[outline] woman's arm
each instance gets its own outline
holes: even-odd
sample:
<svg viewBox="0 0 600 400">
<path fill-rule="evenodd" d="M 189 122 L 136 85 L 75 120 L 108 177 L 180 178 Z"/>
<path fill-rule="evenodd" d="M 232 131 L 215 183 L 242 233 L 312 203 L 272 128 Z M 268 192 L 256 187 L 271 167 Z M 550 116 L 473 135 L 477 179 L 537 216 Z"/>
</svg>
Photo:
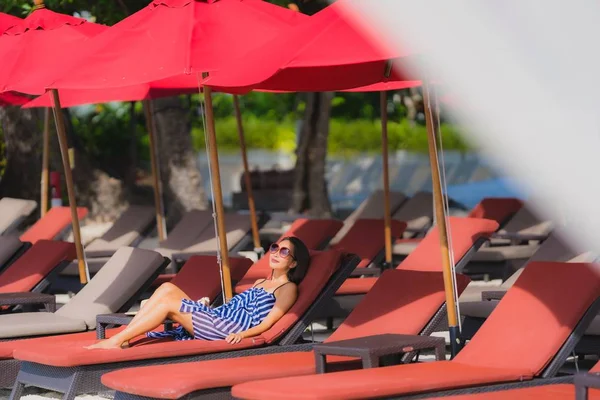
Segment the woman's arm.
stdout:
<svg viewBox="0 0 600 400">
<path fill-rule="evenodd" d="M 242 339 L 257 336 L 271 328 L 275 323 L 285 315 L 296 301 L 298 292 L 296 284 L 286 284 L 277 291 L 275 304 L 272 309 L 262 322 L 258 325 L 245 331 L 228 335 L 225 340 L 229 343 L 234 344 L 239 343 Z"/>
</svg>

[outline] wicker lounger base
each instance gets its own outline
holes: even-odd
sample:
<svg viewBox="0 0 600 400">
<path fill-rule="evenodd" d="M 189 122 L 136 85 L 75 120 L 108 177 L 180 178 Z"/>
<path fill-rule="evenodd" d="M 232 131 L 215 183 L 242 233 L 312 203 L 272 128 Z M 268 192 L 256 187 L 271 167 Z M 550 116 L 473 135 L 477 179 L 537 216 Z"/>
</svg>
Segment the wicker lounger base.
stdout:
<svg viewBox="0 0 600 400">
<path fill-rule="evenodd" d="M 143 360 L 135 361 L 72 367 L 57 367 L 31 362 L 21 362 L 19 370 L 9 400 L 16 400 L 22 396 L 25 385 L 29 385 L 64 393 L 63 400 L 72 400 L 78 395 L 86 393 L 96 393 L 110 390 L 101 383 L 101 375 L 117 369 L 140 366 L 155 365 L 186 362 L 227 358 L 296 351 L 307 351 L 312 348 L 312 344 L 300 344 L 302 345 L 279 346 L 278 345 L 240 351 L 188 356 L 184 357 Z"/>
</svg>

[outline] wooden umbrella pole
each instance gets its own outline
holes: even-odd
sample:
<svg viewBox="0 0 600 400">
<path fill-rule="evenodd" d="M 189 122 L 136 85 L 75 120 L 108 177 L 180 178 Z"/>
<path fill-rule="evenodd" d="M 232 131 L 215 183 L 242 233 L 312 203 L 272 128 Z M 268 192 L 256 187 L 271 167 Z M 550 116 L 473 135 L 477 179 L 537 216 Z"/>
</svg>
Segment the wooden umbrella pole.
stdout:
<svg viewBox="0 0 600 400">
<path fill-rule="evenodd" d="M 72 226 L 78 262 L 80 282 L 85 285 L 89 280 L 89 273 L 85 259 L 81 238 L 80 228 L 77 209 L 72 173 L 70 165 L 64 118 L 62 113 L 58 91 L 55 89 L 51 90 L 53 101 L 53 109 L 57 133 L 65 176 L 68 197 L 72 220 Z"/>
<path fill-rule="evenodd" d="M 387 93 L 381 90 L 380 95 L 381 119 L 382 143 L 382 153 L 383 175 L 384 203 L 384 223 L 385 257 L 385 266 L 390 267 L 392 263 L 392 245 L 391 222 L 391 210 L 390 201 L 388 151 L 388 125 L 387 102 Z"/>
<path fill-rule="evenodd" d="M 49 178 L 49 156 L 50 134 L 50 128 L 51 118 L 50 109 L 46 107 L 44 117 L 43 140 L 42 166 L 41 181 L 41 194 L 40 203 L 41 217 L 44 217 L 48 210 Z"/>
<path fill-rule="evenodd" d="M 437 126 L 434 111 L 430 105 L 430 101 L 428 88 L 424 81 L 423 86 L 423 98 L 427 129 L 429 157 L 432 176 L 434 203 L 437 228 L 439 233 L 440 247 L 442 258 L 442 264 L 444 285 L 446 297 L 447 313 L 449 327 L 451 350 L 452 357 L 455 356 L 459 348 L 458 336 L 459 332 L 454 288 L 450 258 L 447 232 L 445 209 L 444 205 L 437 153 L 435 142 Z"/>
<path fill-rule="evenodd" d="M 252 234 L 254 247 L 254 251 L 260 256 L 264 255 L 264 250 L 261 245 L 257 220 L 257 218 L 249 167 L 248 163 L 245 138 L 238 96 L 234 94 L 233 99 L 239 139 L 244 172 L 244 178 L 248 200 L 248 205 L 250 214 Z"/>
<path fill-rule="evenodd" d="M 146 121 L 146 126 L 149 137 L 150 156 L 155 208 L 158 236 L 161 241 L 167 238 L 166 224 L 162 199 L 162 193 L 160 181 L 160 172 L 158 164 L 157 150 L 157 146 L 153 120 L 152 107 L 150 100 L 144 100 L 143 104 Z"/>
<path fill-rule="evenodd" d="M 207 136 L 209 149 L 209 159 L 215 206 L 216 222 L 220 247 L 222 274 L 222 285 L 226 302 L 232 298 L 233 293 L 232 289 L 230 267 L 224 213 L 223 199 L 220 176 L 219 162 L 217 148 L 214 118 L 212 100 L 212 92 L 210 87 L 204 86 L 204 92 Z"/>
</svg>

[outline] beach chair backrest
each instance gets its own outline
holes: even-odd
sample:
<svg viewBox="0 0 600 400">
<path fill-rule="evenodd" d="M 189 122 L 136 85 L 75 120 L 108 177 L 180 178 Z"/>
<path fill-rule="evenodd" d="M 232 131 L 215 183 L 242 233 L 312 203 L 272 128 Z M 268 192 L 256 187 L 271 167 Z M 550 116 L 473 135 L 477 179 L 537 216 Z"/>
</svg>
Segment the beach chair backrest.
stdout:
<svg viewBox="0 0 600 400">
<path fill-rule="evenodd" d="M 442 273 L 405 270 L 386 270 L 360 302 L 343 322 L 329 337 L 326 342 L 351 339 L 372 335 L 385 333 L 416 335 L 420 334 L 446 301 Z M 459 295 L 468 284 L 469 278 L 457 273 L 457 287 Z"/>
<path fill-rule="evenodd" d="M 498 228 L 498 222 L 486 219 L 472 218 L 449 217 L 449 225 L 455 259 L 457 263 L 476 245 L 478 241 L 488 237 Z M 402 269 L 422 271 L 441 271 L 442 265 L 442 257 L 440 247 L 438 228 L 434 227 L 411 253 L 400 264 L 397 268 Z"/>
<path fill-rule="evenodd" d="M 4 271 L 0 276 L 0 293 L 27 292 L 31 290 L 47 276 L 61 261 L 72 260 L 76 257 L 75 252 L 75 244 L 68 242 L 40 240 L 29 249 Z"/>
<path fill-rule="evenodd" d="M 523 203 L 520 199 L 514 198 L 484 198 L 469 212 L 468 217 L 473 218 L 483 218 L 493 220 L 499 223 L 500 227 L 501 227 L 517 212 L 523 207 Z"/>
<path fill-rule="evenodd" d="M 0 272 L 4 269 L 5 264 L 11 259 L 24 244 L 20 241 L 18 237 L 14 236 L 0 236 Z"/>
<path fill-rule="evenodd" d="M 416 193 L 403 204 L 396 212 L 392 213 L 392 217 L 393 219 L 407 223 L 407 230 L 420 231 L 424 230 L 430 226 L 433 220 L 433 195 L 429 192 L 420 191 Z M 407 235 L 412 235 L 409 231 Z"/>
<path fill-rule="evenodd" d="M 39 240 L 51 240 L 55 238 L 72 223 L 71 212 L 69 207 L 54 207 L 49 210 L 45 216 L 41 218 L 35 223 L 24 233 L 20 237 L 20 241 L 35 243 Z M 79 220 L 83 219 L 87 214 L 88 212 L 87 208 L 79 207 L 77 210 Z"/>
<path fill-rule="evenodd" d="M 144 233 L 153 222 L 155 218 L 155 212 L 153 207 L 147 206 L 131 205 L 117 218 L 109 230 L 104 233 L 101 237 L 96 239 L 86 246 L 86 251 L 95 251 L 116 250 L 121 247 L 126 246 L 130 246 L 140 239 Z"/>
<path fill-rule="evenodd" d="M 495 368 L 521 369 L 524 377 L 538 376 L 559 352 L 570 336 L 586 312 L 600 295 L 600 265 L 579 263 L 538 262 L 528 263 L 521 275 L 499 303 L 486 321 L 462 351 L 456 357 L 454 361 L 476 366 Z"/>
<path fill-rule="evenodd" d="M 207 210 L 192 210 L 185 213 L 173 229 L 171 229 L 167 238 L 159 243 L 159 247 L 174 250 L 182 250 L 194 244 L 198 238 L 206 228 L 214 226 L 213 225 L 212 213 Z"/>
<path fill-rule="evenodd" d="M 0 234 L 6 234 L 14 230 L 22 220 L 31 214 L 37 206 L 36 202 L 32 200 L 19 199 L 7 197 L 3 197 L 0 201 Z"/>
<path fill-rule="evenodd" d="M 384 219 L 384 194 L 383 190 L 376 190 L 353 211 L 343 222 L 343 226 L 330 243 L 336 243 L 344 237 L 357 219 Z M 403 193 L 391 191 L 389 196 L 390 202 L 390 213 L 393 214 L 406 203 L 407 198 Z"/>
<path fill-rule="evenodd" d="M 245 214 L 231 213 L 226 213 L 224 217 L 225 223 L 227 241 L 227 245 L 230 250 L 244 238 L 249 233 L 251 226 L 250 216 Z M 193 244 L 183 250 L 183 252 L 214 252 L 218 249 L 216 234 L 213 225 L 209 225 L 194 242 Z"/>
<path fill-rule="evenodd" d="M 514 215 L 499 232 L 515 232 L 523 234 L 540 235 L 546 235 L 551 232 L 553 225 L 551 221 L 541 219 L 526 205 L 514 214 Z"/>
<path fill-rule="evenodd" d="M 337 250 L 358 255 L 362 259 L 358 267 L 367 267 L 373 260 L 385 247 L 385 236 L 384 232 L 385 224 L 383 219 L 360 219 L 354 222 L 352 227 L 340 241 L 331 247 Z M 394 220 L 391 220 L 391 228 L 392 238 L 400 238 L 406 227 L 406 223 Z"/>
<path fill-rule="evenodd" d="M 208 297 L 212 302 L 221 292 L 221 274 L 216 256 L 203 255 L 199 256 L 194 256 L 187 260 L 179 272 L 173 278 L 171 282 L 194 300 L 198 300 L 203 297 Z M 244 275 L 253 262 L 249 259 L 244 257 L 229 257 L 230 265 L 231 278 L 233 282 L 239 281 Z"/>
<path fill-rule="evenodd" d="M 126 303 L 158 271 L 160 267 L 164 266 L 165 260 L 159 253 L 150 250 L 127 247 L 122 247 L 116 252 L 87 284 L 65 305 L 58 310 L 57 314 L 67 317 L 84 320 L 90 330 L 96 327 L 96 315 L 118 312 Z"/>
</svg>

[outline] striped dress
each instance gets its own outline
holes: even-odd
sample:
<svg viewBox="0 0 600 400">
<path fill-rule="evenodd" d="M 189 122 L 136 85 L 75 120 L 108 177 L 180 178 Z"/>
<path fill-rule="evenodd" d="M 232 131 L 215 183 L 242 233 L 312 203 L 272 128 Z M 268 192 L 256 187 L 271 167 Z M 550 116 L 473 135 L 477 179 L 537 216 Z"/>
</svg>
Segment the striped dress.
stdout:
<svg viewBox="0 0 600 400">
<path fill-rule="evenodd" d="M 198 302 L 186 299 L 182 300 L 180 312 L 191 313 L 194 331 L 193 336 L 181 326 L 169 331 L 159 332 L 148 332 L 146 337 L 155 338 L 162 338 L 171 337 L 177 340 L 189 340 L 193 339 L 214 340 L 224 339 L 230 334 L 244 331 L 260 324 L 273 308 L 276 299 L 274 294 L 266 291 L 262 288 L 253 287 L 230 299 L 228 303 L 215 308 L 208 307 Z"/>
</svg>

